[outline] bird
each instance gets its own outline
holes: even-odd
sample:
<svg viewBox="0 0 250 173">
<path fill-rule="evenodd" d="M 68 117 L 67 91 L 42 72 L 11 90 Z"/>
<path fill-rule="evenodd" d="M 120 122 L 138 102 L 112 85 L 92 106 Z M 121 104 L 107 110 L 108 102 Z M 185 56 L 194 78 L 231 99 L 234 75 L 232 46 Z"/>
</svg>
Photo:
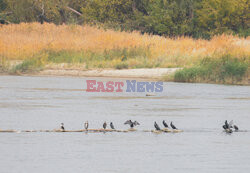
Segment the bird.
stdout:
<svg viewBox="0 0 250 173">
<path fill-rule="evenodd" d="M 171 120 L 170 126 L 173 128 L 171 129 L 177 129 L 173 124 Z"/>
<path fill-rule="evenodd" d="M 228 129 L 229 127 L 229 125 L 226 119 L 225 122 L 225 128 Z"/>
<path fill-rule="evenodd" d="M 61 130 L 64 131 L 65 131 L 64 124 L 65 123 L 61 123 Z"/>
<path fill-rule="evenodd" d="M 226 119 L 225 121 L 225 126 L 228 128 L 233 128 L 233 120 L 232 120 L 228 123 Z"/>
<path fill-rule="evenodd" d="M 132 128 L 136 126 L 137 125 L 141 125 L 136 121 L 132 122 L 131 120 L 127 120 L 124 124 L 126 125 L 126 124 L 130 125 L 130 128 Z"/>
<path fill-rule="evenodd" d="M 103 128 L 106 129 L 107 125 L 106 120 L 103 124 Z"/>
<path fill-rule="evenodd" d="M 226 125 L 221 126 L 224 127 L 222 128 L 226 130 L 227 128 L 227 126 Z"/>
<path fill-rule="evenodd" d="M 115 129 L 113 123 L 111 121 L 110 124 L 111 129 Z"/>
<path fill-rule="evenodd" d="M 230 128 L 233 128 L 232 124 L 233 126 L 233 120 L 231 120 L 228 124 L 227 120 L 225 120 L 225 124 L 222 126 L 226 133 L 231 133 L 234 131 Z M 237 126 L 236 127 L 237 129 Z"/>
<path fill-rule="evenodd" d="M 87 120 L 84 124 L 85 131 L 86 130 L 88 130 L 89 124 Z"/>
<path fill-rule="evenodd" d="M 161 130 L 157 123 L 155 122 L 154 121 L 154 126 L 156 130 L 160 131 Z"/>
<path fill-rule="evenodd" d="M 238 126 L 235 125 L 232 127 L 236 130 L 234 131 L 238 131 L 239 130 Z"/>
<path fill-rule="evenodd" d="M 168 125 L 165 121 L 164 119 L 163 122 L 162 122 L 165 128 L 168 128 Z"/>
<path fill-rule="evenodd" d="M 238 126 L 233 123 L 233 121 L 232 119 L 229 123 L 229 128 L 233 128 L 236 132 L 237 131 L 239 130 Z"/>
<path fill-rule="evenodd" d="M 231 128 L 232 128 L 236 131 L 240 130 L 239 129 L 238 126 L 233 123 L 233 120 L 232 120 L 228 123 L 228 127 Z"/>
</svg>

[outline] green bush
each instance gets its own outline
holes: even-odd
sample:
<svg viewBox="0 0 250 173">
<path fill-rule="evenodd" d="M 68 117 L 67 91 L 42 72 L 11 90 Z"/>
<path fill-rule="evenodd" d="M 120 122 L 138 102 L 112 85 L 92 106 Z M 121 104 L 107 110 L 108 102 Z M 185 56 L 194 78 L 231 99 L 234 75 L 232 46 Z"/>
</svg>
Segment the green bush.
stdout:
<svg viewBox="0 0 250 173">
<path fill-rule="evenodd" d="M 174 81 L 179 82 L 209 82 L 228 83 L 237 83 L 243 80 L 243 78 L 247 76 L 247 73 L 249 65 L 249 58 L 244 58 L 240 59 L 238 58 L 234 58 L 230 56 L 224 56 L 222 57 L 217 59 L 207 58 L 203 59 L 198 65 L 188 68 L 185 68 L 180 70 L 175 73 L 174 77 Z"/>
<path fill-rule="evenodd" d="M 10 69 L 10 73 L 15 73 L 13 74 L 19 73 L 36 72 L 42 70 L 45 63 L 46 61 L 47 63 L 47 55 L 46 53 L 42 53 L 40 54 L 25 60 L 20 64 L 19 64 L 15 66 L 11 68 L 13 69 Z"/>
<path fill-rule="evenodd" d="M 41 70 L 43 65 L 42 64 L 40 60 L 38 59 L 33 58 L 31 59 L 25 60 L 20 64 L 19 64 L 13 68 L 12 68 L 11 72 L 14 73 L 18 73 L 33 72 Z"/>
</svg>

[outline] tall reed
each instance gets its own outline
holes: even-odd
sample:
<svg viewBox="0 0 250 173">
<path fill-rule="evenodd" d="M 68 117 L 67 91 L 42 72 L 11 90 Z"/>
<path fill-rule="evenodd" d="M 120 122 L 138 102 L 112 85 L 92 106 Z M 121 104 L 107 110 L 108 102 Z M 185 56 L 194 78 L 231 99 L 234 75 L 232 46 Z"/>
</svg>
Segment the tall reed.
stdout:
<svg viewBox="0 0 250 173">
<path fill-rule="evenodd" d="M 106 56 L 108 57 L 107 61 L 115 59 L 122 60 L 124 54 L 118 52 L 122 51 L 133 52 L 136 54 L 133 58 L 134 59 L 138 58 L 140 60 L 146 58 L 146 61 L 153 64 L 160 64 L 161 67 L 176 66 L 188 66 L 193 64 L 205 57 L 220 57 L 223 55 L 228 55 L 239 58 L 249 56 L 250 54 L 250 38 L 240 38 L 229 35 L 216 36 L 210 40 L 196 40 L 186 37 L 182 37 L 174 39 L 152 35 L 145 34 L 141 34 L 138 32 L 122 32 L 110 30 L 106 30 L 95 27 L 74 25 L 56 25 L 47 23 L 42 25 L 38 23 L 23 23 L 19 24 L 3 25 L 0 28 L 0 56 L 7 58 L 10 60 L 24 60 L 33 57 L 42 52 L 47 51 L 58 53 L 63 52 L 62 57 L 66 52 L 86 55 L 90 52 L 99 56 Z M 135 60 L 130 60 L 129 64 L 136 64 Z M 117 49 L 118 54 L 115 53 Z"/>
</svg>

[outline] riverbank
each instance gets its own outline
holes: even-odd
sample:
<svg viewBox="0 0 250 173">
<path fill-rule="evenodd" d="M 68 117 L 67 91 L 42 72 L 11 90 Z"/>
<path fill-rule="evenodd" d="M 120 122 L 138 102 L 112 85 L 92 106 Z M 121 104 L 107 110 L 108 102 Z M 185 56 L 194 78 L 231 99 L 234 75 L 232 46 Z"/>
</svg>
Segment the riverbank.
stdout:
<svg viewBox="0 0 250 173">
<path fill-rule="evenodd" d="M 65 67 L 64 68 L 62 64 L 60 69 L 57 65 L 56 67 L 45 68 L 39 71 L 33 71 L 22 73 L 19 72 L 13 73 L 5 71 L 6 72 L 0 72 L 0 75 L 9 75 L 32 76 L 59 76 L 82 77 L 98 77 L 117 78 L 132 79 L 151 80 L 155 80 L 175 82 L 196 83 L 206 83 L 223 84 L 246 85 L 250 85 L 249 75 L 245 75 L 240 81 L 235 81 L 238 80 L 233 77 L 227 78 L 223 82 L 216 79 L 215 81 L 211 80 L 207 78 L 199 76 L 199 72 L 198 72 L 192 68 L 186 69 L 188 68 L 155 68 L 149 69 L 145 68 L 139 69 L 119 69 L 121 70 L 115 69 L 83 69 L 74 67 L 74 68 Z M 185 75 L 184 79 L 180 79 L 184 76 Z"/>
<path fill-rule="evenodd" d="M 18 72 L 14 73 L 9 72 L 5 71 L 6 72 L 0 72 L 0 75 L 11 75 L 32 76 L 62 76 L 83 77 L 100 77 L 121 78 L 133 78 L 151 80 L 166 80 L 166 76 L 170 77 L 169 78 L 169 81 L 173 81 L 173 76 L 177 70 L 182 69 L 180 68 L 160 68 L 148 69 L 144 68 L 140 69 L 119 69 L 121 70 L 115 69 L 90 69 L 68 68 L 46 68 L 40 71 L 35 71 L 23 73 Z"/>
<path fill-rule="evenodd" d="M 131 68 L 127 69 L 103 68 L 86 68 L 86 65 L 83 63 L 51 63 L 50 61 L 39 58 L 34 59 L 29 59 L 22 61 L 8 61 L 4 67 L 5 68 L 0 68 L 5 74 L 20 75 L 59 76 L 93 77 L 132 78 L 139 78 L 144 79 L 179 82 L 198 83 L 210 83 L 223 84 L 246 85 L 250 85 L 250 81 L 249 58 L 236 58 L 228 56 L 223 56 L 223 57 L 214 59 L 210 58 L 204 58 L 198 63 L 194 65 L 189 67 L 175 68 Z"/>
<path fill-rule="evenodd" d="M 108 77 L 160 79 L 165 81 L 215 83 L 222 84 L 241 84 L 248 85 L 250 73 L 249 67 L 250 61 L 250 39 L 229 35 L 222 35 L 211 38 L 211 40 L 193 39 L 188 37 L 170 38 L 133 32 L 125 32 L 109 30 L 89 26 L 71 25 L 59 25 L 47 24 L 41 25 L 37 23 L 23 23 L 16 25 L 5 25 L 0 28 L 0 72 L 7 74 L 22 75 L 43 75 L 66 76 Z"/>
<path fill-rule="evenodd" d="M 64 70 L 66 69 L 46 69 L 37 73 L 37 75 L 56 76 L 70 76 L 89 77 L 104 77 L 123 78 L 134 78 L 151 79 L 155 79 L 162 80 L 165 76 L 169 76 L 173 75 L 176 71 L 180 69 L 181 68 L 162 68 L 148 69 L 142 68 L 144 69 L 123 69 L 119 70 L 115 69 L 100 69 L 88 70 L 70 69 Z"/>
<path fill-rule="evenodd" d="M 150 68 L 128 69 L 124 69 L 104 68 L 100 68 L 86 69 L 83 64 L 79 64 L 59 63 L 60 64 L 51 63 L 44 65 L 35 63 L 35 65 L 28 60 L 24 61 L 15 61 L 13 60 L 8 62 L 4 69 L 0 67 L 0 75 L 16 75 L 31 76 L 29 75 L 36 76 L 62 76 L 85 77 L 100 77 L 123 78 L 135 78 L 155 80 L 166 80 L 166 76 L 168 76 L 169 80 L 173 81 L 173 77 L 176 71 L 177 71 L 183 68 Z"/>
</svg>

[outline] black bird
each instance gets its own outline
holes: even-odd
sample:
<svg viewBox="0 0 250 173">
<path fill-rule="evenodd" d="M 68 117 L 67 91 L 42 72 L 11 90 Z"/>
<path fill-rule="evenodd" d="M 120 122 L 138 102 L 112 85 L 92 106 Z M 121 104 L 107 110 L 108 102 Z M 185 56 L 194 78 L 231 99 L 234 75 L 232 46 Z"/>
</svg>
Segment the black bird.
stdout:
<svg viewBox="0 0 250 173">
<path fill-rule="evenodd" d="M 103 128 L 106 129 L 107 125 L 107 123 L 105 121 L 103 124 Z"/>
<path fill-rule="evenodd" d="M 170 126 L 173 128 L 171 129 L 176 129 L 177 131 L 177 129 L 173 124 L 171 121 Z"/>
<path fill-rule="evenodd" d="M 61 130 L 64 131 L 65 131 L 64 124 L 65 123 L 61 123 Z"/>
<path fill-rule="evenodd" d="M 228 129 L 229 128 L 229 124 L 228 123 L 226 119 L 225 124 L 226 129 Z"/>
<path fill-rule="evenodd" d="M 231 128 L 234 127 L 232 126 L 233 122 L 234 121 L 230 121 L 228 124 L 227 120 L 225 120 L 225 124 L 222 126 L 226 133 L 232 133 L 233 132 Z"/>
<path fill-rule="evenodd" d="M 230 128 L 234 128 L 236 132 L 237 131 L 239 130 L 239 129 L 237 125 L 232 125 L 234 124 L 232 119 L 228 124 L 229 129 Z"/>
<path fill-rule="evenodd" d="M 233 128 L 233 120 L 232 120 L 228 123 L 226 119 L 225 121 L 225 127 L 228 128 Z"/>
<path fill-rule="evenodd" d="M 163 122 L 162 122 L 164 126 L 164 127 L 168 128 L 168 125 L 165 121 L 164 119 Z"/>
<path fill-rule="evenodd" d="M 88 129 L 89 124 L 87 120 L 84 124 L 84 127 L 87 131 Z"/>
<path fill-rule="evenodd" d="M 160 131 L 161 130 L 157 123 L 155 122 L 154 121 L 154 126 L 156 130 Z"/>
<path fill-rule="evenodd" d="M 221 126 L 224 127 L 222 128 L 226 130 L 227 128 L 227 126 L 226 125 Z"/>
<path fill-rule="evenodd" d="M 111 129 L 115 129 L 113 123 L 111 121 L 110 125 Z"/>
<path fill-rule="evenodd" d="M 238 126 L 235 125 L 232 127 L 236 130 L 234 131 L 238 131 L 239 130 Z"/>
<path fill-rule="evenodd" d="M 124 124 L 126 125 L 126 124 L 130 125 L 131 128 L 135 127 L 137 125 L 141 125 L 136 121 L 132 122 L 131 120 L 127 120 Z"/>
</svg>

